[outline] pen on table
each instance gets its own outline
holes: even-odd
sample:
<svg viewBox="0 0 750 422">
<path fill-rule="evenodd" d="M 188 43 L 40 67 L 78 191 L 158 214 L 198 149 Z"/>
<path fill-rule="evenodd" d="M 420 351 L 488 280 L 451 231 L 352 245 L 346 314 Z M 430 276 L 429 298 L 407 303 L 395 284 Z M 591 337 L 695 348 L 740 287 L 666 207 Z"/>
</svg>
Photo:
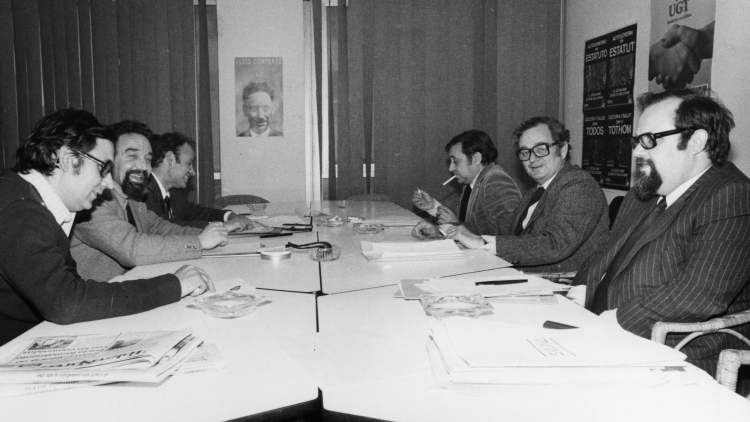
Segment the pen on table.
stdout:
<svg viewBox="0 0 750 422">
<path fill-rule="evenodd" d="M 290 236 L 294 234 L 292 233 L 280 233 L 276 234 L 270 234 L 258 236 L 261 238 L 282 237 L 280 236 Z"/>
<path fill-rule="evenodd" d="M 506 280 L 493 280 L 474 282 L 475 286 L 490 285 L 501 285 L 514 284 L 525 283 L 529 281 L 526 279 L 508 279 Z"/>
<path fill-rule="evenodd" d="M 543 328 L 554 329 L 574 329 L 578 328 L 578 327 L 565 324 L 553 321 L 547 321 L 543 322 Z"/>
<path fill-rule="evenodd" d="M 450 178 L 443 183 L 443 186 L 447 185 L 449 183 L 458 176 L 454 175 L 454 176 Z"/>
</svg>

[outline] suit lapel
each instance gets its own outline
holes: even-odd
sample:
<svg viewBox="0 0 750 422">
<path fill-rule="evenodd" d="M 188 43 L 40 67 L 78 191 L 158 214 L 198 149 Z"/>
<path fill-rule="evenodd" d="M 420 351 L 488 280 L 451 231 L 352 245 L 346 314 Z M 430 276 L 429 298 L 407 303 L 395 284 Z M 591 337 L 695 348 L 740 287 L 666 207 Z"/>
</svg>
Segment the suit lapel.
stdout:
<svg viewBox="0 0 750 422">
<path fill-rule="evenodd" d="M 469 199 L 467 207 L 467 215 L 466 219 L 468 220 L 468 216 L 473 214 L 475 211 L 474 209 L 476 202 L 477 195 L 473 194 L 474 192 L 479 190 L 481 186 L 483 179 L 486 175 L 490 168 L 496 164 L 492 163 L 489 163 L 481 170 L 478 176 L 474 187 L 472 190 L 472 194 Z"/>
<path fill-rule="evenodd" d="M 543 194 L 539 200 L 529 220 L 529 222 L 523 232 L 524 233 L 531 227 L 533 223 L 542 213 L 544 209 L 547 197 L 552 194 L 553 194 L 557 187 L 557 183 L 564 174 L 571 170 L 572 167 L 570 163 L 566 161 L 553 180 Z M 538 186 L 533 189 L 536 190 Z M 530 200 L 526 203 L 530 202 Z"/>
</svg>

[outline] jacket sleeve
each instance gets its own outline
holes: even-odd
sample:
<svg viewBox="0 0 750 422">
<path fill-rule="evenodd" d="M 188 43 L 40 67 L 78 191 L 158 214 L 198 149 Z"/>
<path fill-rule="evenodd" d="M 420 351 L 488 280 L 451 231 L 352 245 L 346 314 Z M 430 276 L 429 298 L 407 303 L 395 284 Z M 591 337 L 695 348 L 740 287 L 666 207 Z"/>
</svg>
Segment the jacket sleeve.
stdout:
<svg viewBox="0 0 750 422">
<path fill-rule="evenodd" d="M 200 258 L 202 249 L 197 235 L 202 231 L 195 228 L 177 226 L 157 216 L 151 211 L 146 210 L 145 204 L 131 201 L 132 208 L 141 231 L 139 231 L 127 221 L 122 219 L 115 210 L 112 202 L 101 203 L 89 214 L 89 218 L 74 224 L 73 235 L 80 241 L 115 259 L 121 266 L 126 267 Z"/>
<path fill-rule="evenodd" d="M 533 230 L 520 236 L 504 235 L 496 237 L 496 252 L 498 256 L 516 265 L 533 266 L 552 264 L 563 260 L 574 254 L 592 234 L 607 208 L 603 194 L 595 181 L 587 179 L 576 173 L 568 173 L 572 176 L 562 179 L 553 196 L 551 191 L 546 194 L 544 200 L 544 215 L 537 218 L 533 223 Z"/>
<path fill-rule="evenodd" d="M 171 206 L 177 220 L 188 223 L 194 227 L 205 227 L 210 222 L 216 221 L 220 222 L 224 222 L 224 216 L 227 211 L 205 207 L 188 201 L 183 189 L 170 189 Z"/>
<path fill-rule="evenodd" d="M 2 253 L 0 257 L 0 269 L 4 278 L 20 296 L 38 311 L 44 319 L 60 324 L 67 324 L 138 313 L 178 301 L 181 293 L 180 283 L 176 276 L 169 274 L 149 279 L 110 283 L 81 279 L 75 269 L 75 264 L 69 253 L 68 240 L 44 207 L 30 200 L 18 200 L 6 206 L 0 215 L 0 231 L 3 235 Z M 10 247 L 7 239 L 15 239 Z"/>
<path fill-rule="evenodd" d="M 481 202 L 484 214 L 488 219 L 488 223 L 492 225 L 494 229 L 494 234 L 510 234 L 513 228 L 513 213 L 518 205 L 521 197 L 518 189 L 514 181 L 505 173 L 488 174 L 483 183 L 482 195 Z"/>
</svg>

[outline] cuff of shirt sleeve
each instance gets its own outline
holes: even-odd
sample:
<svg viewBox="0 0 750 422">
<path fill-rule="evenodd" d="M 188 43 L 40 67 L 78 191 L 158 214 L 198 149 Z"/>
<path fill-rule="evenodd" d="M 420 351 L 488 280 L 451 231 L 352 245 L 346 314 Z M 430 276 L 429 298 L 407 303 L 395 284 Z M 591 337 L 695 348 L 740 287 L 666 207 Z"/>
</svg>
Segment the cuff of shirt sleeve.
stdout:
<svg viewBox="0 0 750 422">
<path fill-rule="evenodd" d="M 496 255 L 496 236 L 482 235 L 482 239 L 487 243 L 478 249 L 489 251 L 492 255 Z"/>
<path fill-rule="evenodd" d="M 439 201 L 435 200 L 434 201 L 434 207 L 429 210 L 426 211 L 432 216 L 436 216 L 438 211 L 438 207 L 442 205 Z"/>
<path fill-rule="evenodd" d="M 231 214 L 233 214 L 233 212 L 231 211 L 227 211 L 224 215 L 224 220 L 222 221 L 227 222 L 229 219 Z"/>
</svg>

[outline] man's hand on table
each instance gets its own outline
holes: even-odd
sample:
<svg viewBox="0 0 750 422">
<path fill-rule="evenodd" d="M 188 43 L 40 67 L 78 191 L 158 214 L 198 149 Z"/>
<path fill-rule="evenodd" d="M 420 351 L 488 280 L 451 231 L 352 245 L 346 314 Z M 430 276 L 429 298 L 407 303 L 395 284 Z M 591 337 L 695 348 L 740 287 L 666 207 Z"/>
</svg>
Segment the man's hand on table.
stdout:
<svg viewBox="0 0 750 422">
<path fill-rule="evenodd" d="M 213 222 L 208 224 L 200 235 L 197 236 L 203 249 L 212 249 L 218 246 L 223 246 L 227 244 L 228 240 L 228 230 L 223 223 L 217 222 Z"/>
<path fill-rule="evenodd" d="M 209 276 L 201 269 L 192 265 L 185 265 L 177 270 L 174 274 L 177 276 L 180 281 L 181 287 L 181 298 L 188 295 L 193 296 L 198 296 L 210 290 L 215 290 L 213 287 L 213 282 Z"/>
<path fill-rule="evenodd" d="M 241 216 L 231 213 L 229 218 L 224 224 L 224 225 L 228 232 L 241 231 L 247 229 L 251 229 L 255 226 L 253 221 L 243 216 Z"/>
<path fill-rule="evenodd" d="M 446 238 L 453 239 L 459 241 L 464 247 L 471 249 L 478 249 L 485 245 L 486 243 L 482 237 L 474 234 L 465 227 L 466 226 L 461 225 L 459 226 L 452 226 L 447 229 Z"/>
<path fill-rule="evenodd" d="M 432 224 L 425 221 L 421 221 L 413 228 L 412 232 L 412 236 L 422 240 L 427 239 L 441 238 L 443 237 L 438 228 L 438 227 Z"/>
</svg>

